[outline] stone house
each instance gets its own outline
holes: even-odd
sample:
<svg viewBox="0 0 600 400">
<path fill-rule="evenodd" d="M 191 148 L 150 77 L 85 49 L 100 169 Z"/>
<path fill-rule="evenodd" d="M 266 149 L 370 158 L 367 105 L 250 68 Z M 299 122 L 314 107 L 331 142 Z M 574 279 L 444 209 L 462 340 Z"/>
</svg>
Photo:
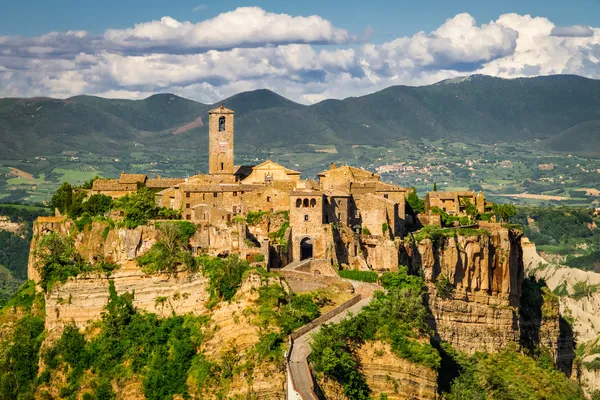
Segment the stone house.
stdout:
<svg viewBox="0 0 600 400">
<path fill-rule="evenodd" d="M 485 212 L 485 197 L 482 192 L 476 193 L 473 191 L 458 192 L 438 191 L 431 192 L 428 192 L 425 197 L 425 209 L 426 213 L 429 213 L 433 207 L 438 207 L 450 215 L 461 216 L 466 215 L 465 207 L 467 203 L 475 205 L 479 213 Z"/>
</svg>

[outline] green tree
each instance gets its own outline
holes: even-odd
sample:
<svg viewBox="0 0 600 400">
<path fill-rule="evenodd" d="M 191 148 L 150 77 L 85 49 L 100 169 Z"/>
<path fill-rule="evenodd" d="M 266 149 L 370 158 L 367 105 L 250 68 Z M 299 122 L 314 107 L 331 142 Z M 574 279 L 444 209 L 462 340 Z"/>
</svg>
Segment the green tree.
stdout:
<svg viewBox="0 0 600 400">
<path fill-rule="evenodd" d="M 135 228 L 138 226 L 146 224 L 148 220 L 156 217 L 158 209 L 157 209 L 154 192 L 146 187 L 144 185 L 138 189 L 136 193 L 130 196 L 126 196 L 127 198 L 122 201 L 125 207 L 125 216 L 124 220 L 127 227 L 130 228 Z"/>
<path fill-rule="evenodd" d="M 91 216 L 95 216 L 104 214 L 110 210 L 112 206 L 113 201 L 111 197 L 101 194 L 94 194 L 87 199 L 82 205 L 83 211 Z"/>
<path fill-rule="evenodd" d="M 434 182 L 433 187 L 433 191 L 436 192 L 437 190 L 437 184 L 438 183 Z"/>
<path fill-rule="evenodd" d="M 63 214 L 67 214 L 70 210 L 73 199 L 73 188 L 68 182 L 64 182 L 57 190 L 52 197 L 50 201 L 50 205 L 53 210 L 57 209 Z"/>
<path fill-rule="evenodd" d="M 409 191 L 407 198 L 407 202 L 411 207 L 415 214 L 416 213 L 423 213 L 425 210 L 425 204 L 423 200 L 419 198 L 416 192 L 416 190 L 413 186 Z"/>
<path fill-rule="evenodd" d="M 494 204 L 493 206 L 493 210 L 499 220 L 503 222 L 509 222 L 510 218 L 516 215 L 517 211 L 515 206 L 511 204 Z"/>
</svg>

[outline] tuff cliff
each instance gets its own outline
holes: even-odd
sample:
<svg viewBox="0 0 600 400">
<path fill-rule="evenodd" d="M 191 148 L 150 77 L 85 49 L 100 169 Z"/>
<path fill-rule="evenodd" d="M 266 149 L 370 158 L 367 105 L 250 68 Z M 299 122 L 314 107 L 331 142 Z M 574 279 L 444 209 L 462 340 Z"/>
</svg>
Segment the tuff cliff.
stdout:
<svg viewBox="0 0 600 400">
<path fill-rule="evenodd" d="M 415 271 L 422 269 L 425 281 L 429 289 L 428 304 L 432 315 L 431 324 L 441 339 L 453 345 L 456 349 L 470 353 L 478 351 L 497 351 L 505 347 L 510 343 L 519 343 L 519 316 L 518 311 L 523 275 L 523 267 L 519 233 L 505 228 L 486 232 L 459 234 L 451 237 L 433 238 L 426 238 L 419 241 L 406 240 L 400 250 L 401 263 L 409 266 Z M 448 286 L 446 295 L 439 293 L 444 284 Z"/>
</svg>

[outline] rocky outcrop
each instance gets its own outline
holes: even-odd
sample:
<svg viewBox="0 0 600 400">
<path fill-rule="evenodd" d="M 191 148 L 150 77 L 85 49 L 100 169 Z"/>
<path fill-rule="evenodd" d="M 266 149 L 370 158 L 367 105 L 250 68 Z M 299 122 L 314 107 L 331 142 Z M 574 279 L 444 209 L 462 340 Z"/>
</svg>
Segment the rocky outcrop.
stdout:
<svg viewBox="0 0 600 400">
<path fill-rule="evenodd" d="M 28 270 L 28 277 L 37 282 L 39 278 L 36 269 L 36 250 L 39 242 L 47 233 L 54 232 L 61 235 L 71 235 L 77 252 L 82 255 L 87 262 L 94 263 L 100 260 L 121 265 L 132 262 L 138 257 L 147 252 L 157 240 L 158 231 L 154 225 L 145 225 L 132 229 L 111 227 L 108 222 L 94 222 L 86 227 L 81 233 L 77 231 L 73 221 L 54 217 L 41 217 L 33 224 L 33 233 Z"/>
<path fill-rule="evenodd" d="M 371 391 L 371 398 L 378 399 L 384 394 L 388 400 L 429 400 L 437 398 L 437 372 L 418 364 L 412 363 L 395 355 L 392 351 L 389 344 L 379 341 L 365 343 L 356 351 L 361 365 L 361 372 L 366 378 L 367 383 Z M 347 399 L 340 384 L 331 379 L 322 379 L 317 383 L 328 399 Z"/>
<path fill-rule="evenodd" d="M 523 277 L 523 267 L 519 233 L 511 230 L 500 228 L 487 233 L 481 232 L 477 234 L 443 238 L 435 243 L 430 239 L 424 239 L 418 243 L 406 241 L 401 251 L 401 264 L 409 265 L 414 271 L 422 269 L 426 283 L 429 289 L 428 304 L 432 314 L 431 324 L 441 339 L 452 344 L 456 349 L 470 353 L 478 351 L 497 351 L 505 347 L 510 343 L 519 343 L 519 321 L 518 308 Z M 439 283 L 444 281 L 450 285 L 449 296 L 438 296 Z"/>
<path fill-rule="evenodd" d="M 115 288 L 119 294 L 126 292 L 135 293 L 134 304 L 138 309 L 157 314 L 162 317 L 167 317 L 174 313 L 179 315 L 189 313 L 199 315 L 207 311 L 206 305 L 209 297 L 207 280 L 200 274 L 181 274 L 176 277 L 164 274 L 146 275 L 134 265 L 130 264 L 113 273 L 110 279 L 114 282 Z M 109 278 L 98 276 L 70 278 L 65 284 L 58 285 L 46 295 L 46 329 L 50 332 L 61 332 L 63 327 L 67 324 L 74 323 L 79 329 L 84 329 L 92 322 L 100 319 L 104 307 L 108 301 L 109 294 L 108 290 Z"/>
<path fill-rule="evenodd" d="M 363 372 L 367 378 L 367 382 L 372 392 L 374 398 L 379 398 L 381 393 L 385 393 L 388 399 L 419 399 L 428 400 L 436 398 L 437 386 L 437 372 L 418 364 L 412 363 L 395 355 L 392 351 L 389 344 L 377 341 L 366 343 L 357 350 Z"/>
</svg>

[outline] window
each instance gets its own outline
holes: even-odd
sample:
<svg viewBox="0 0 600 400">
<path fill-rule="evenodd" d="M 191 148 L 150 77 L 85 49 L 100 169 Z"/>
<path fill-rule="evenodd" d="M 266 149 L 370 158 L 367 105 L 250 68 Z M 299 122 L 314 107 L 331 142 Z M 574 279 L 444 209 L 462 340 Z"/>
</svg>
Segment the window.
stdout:
<svg viewBox="0 0 600 400">
<path fill-rule="evenodd" d="M 316 205 L 316 199 L 311 199 L 310 202 L 310 207 L 315 207 Z"/>
<path fill-rule="evenodd" d="M 238 195 L 237 191 L 234 191 L 233 194 L 234 198 L 235 197 Z"/>
<path fill-rule="evenodd" d="M 384 194 L 383 197 L 387 199 L 389 198 L 389 195 L 388 194 Z"/>
<path fill-rule="evenodd" d="M 191 215 L 189 214 L 187 215 L 186 216 L 186 220 L 191 220 Z"/>
<path fill-rule="evenodd" d="M 205 193 L 202 194 L 202 199 L 205 200 Z"/>
<path fill-rule="evenodd" d="M 225 118 L 226 117 L 222 116 L 220 117 L 219 118 L 219 132 L 224 132 L 225 130 Z"/>
<path fill-rule="evenodd" d="M 190 192 L 186 192 L 186 198 L 189 198 L 190 196 Z"/>
<path fill-rule="evenodd" d="M 359 218 L 360 216 L 360 212 L 359 210 L 355 210 L 355 218 Z"/>
<path fill-rule="evenodd" d="M 304 215 L 304 221 L 308 221 L 309 220 L 309 216 L 308 215 Z"/>
<path fill-rule="evenodd" d="M 297 199 L 296 202 L 296 206 L 297 208 L 301 207 L 302 203 L 302 200 L 301 199 Z"/>
<path fill-rule="evenodd" d="M 190 207 L 190 203 L 187 203 L 186 205 L 186 209 L 189 209 Z"/>
<path fill-rule="evenodd" d="M 329 215 L 326 214 L 325 217 L 325 223 L 329 223 Z"/>
<path fill-rule="evenodd" d="M 304 207 L 308 207 L 309 205 L 309 201 L 308 199 L 304 199 L 303 201 L 303 205 Z"/>
<path fill-rule="evenodd" d="M 268 195 L 266 201 L 269 202 L 271 202 L 271 197 L 269 196 Z"/>
<path fill-rule="evenodd" d="M 222 161 L 220 164 L 220 170 L 223 171 L 224 169 L 224 164 Z"/>
<path fill-rule="evenodd" d="M 215 199 L 218 195 L 218 193 L 216 192 L 215 193 L 214 191 L 213 196 Z"/>
</svg>

